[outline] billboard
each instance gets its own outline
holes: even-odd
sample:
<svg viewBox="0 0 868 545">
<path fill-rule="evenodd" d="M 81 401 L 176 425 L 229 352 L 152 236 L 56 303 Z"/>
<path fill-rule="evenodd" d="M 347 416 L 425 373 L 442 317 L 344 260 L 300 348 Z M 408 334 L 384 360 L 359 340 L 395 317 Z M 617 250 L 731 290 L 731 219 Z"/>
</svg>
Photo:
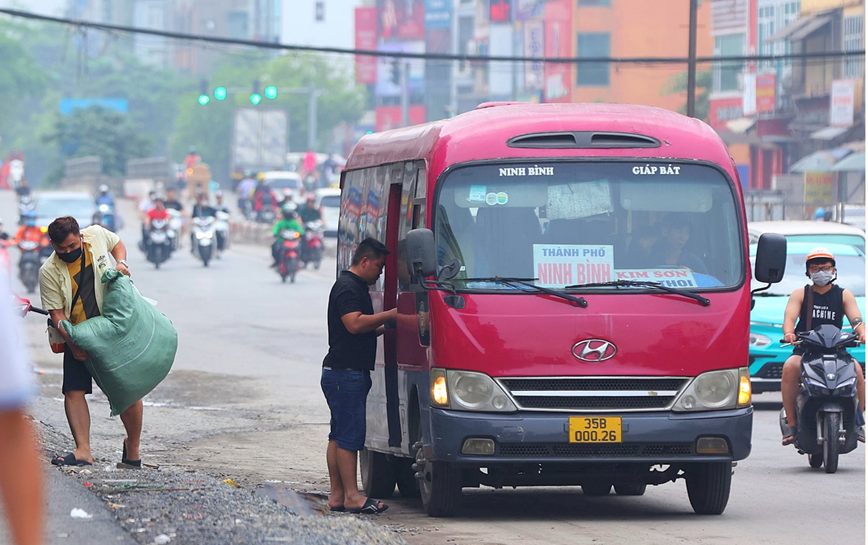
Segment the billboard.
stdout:
<svg viewBox="0 0 868 545">
<path fill-rule="evenodd" d="M 451 0 L 426 0 L 425 5 L 425 15 L 424 13 L 425 27 L 428 29 L 450 29 L 452 20 L 452 4 Z"/>
<path fill-rule="evenodd" d="M 855 100 L 855 80 L 851 79 L 833 80 L 831 91 L 830 118 L 830 125 L 835 126 L 845 127 L 853 125 L 854 120 Z"/>
<path fill-rule="evenodd" d="M 521 20 L 521 21 L 535 18 L 543 15 L 545 2 L 544 0 L 514 0 L 513 3 L 514 8 L 513 11 L 515 20 Z"/>
<path fill-rule="evenodd" d="M 377 50 L 377 13 L 375 7 L 357 7 L 355 11 L 355 50 Z M 362 84 L 371 84 L 376 83 L 377 73 L 377 57 L 365 55 L 355 55 L 355 72 L 356 82 Z"/>
<path fill-rule="evenodd" d="M 376 132 L 402 127 L 402 111 L 400 106 L 381 106 L 376 108 Z M 424 105 L 410 105 L 408 113 L 409 121 L 409 125 L 420 124 L 426 122 L 426 114 Z"/>
<path fill-rule="evenodd" d="M 423 39 L 425 34 L 425 0 L 377 0 L 377 8 L 379 15 L 379 36 L 384 39 Z"/>
<path fill-rule="evenodd" d="M 551 0 L 545 4 L 545 37 L 544 41 L 545 57 L 550 58 L 570 58 L 572 41 L 572 0 Z M 571 63 L 545 63 L 544 102 L 571 102 L 571 90 L 572 76 Z"/>
<path fill-rule="evenodd" d="M 756 91 L 755 95 L 756 103 L 756 111 L 759 113 L 772 113 L 775 111 L 776 99 L 776 74 L 773 73 L 769 74 L 758 74 L 756 77 Z"/>
<path fill-rule="evenodd" d="M 524 56 L 542 59 L 545 53 L 544 46 L 544 23 L 540 20 L 531 20 L 524 23 Z M 539 91 L 543 90 L 545 63 L 539 62 L 524 63 L 524 68 L 525 72 L 524 77 L 526 90 Z"/>
</svg>

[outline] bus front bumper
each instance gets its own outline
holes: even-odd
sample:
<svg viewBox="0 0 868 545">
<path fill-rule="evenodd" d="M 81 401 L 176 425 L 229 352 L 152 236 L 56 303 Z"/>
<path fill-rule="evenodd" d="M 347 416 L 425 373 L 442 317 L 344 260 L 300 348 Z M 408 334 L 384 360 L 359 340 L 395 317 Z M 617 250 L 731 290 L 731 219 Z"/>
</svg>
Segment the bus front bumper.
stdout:
<svg viewBox="0 0 868 545">
<path fill-rule="evenodd" d="M 732 410 L 690 413 L 663 412 L 659 413 L 583 414 L 526 412 L 511 414 L 476 413 L 438 409 L 430 409 L 431 435 L 430 451 L 435 460 L 471 465 L 542 463 L 631 463 L 668 464 L 743 460 L 750 454 L 753 407 Z M 569 420 L 571 416 L 620 416 L 622 420 L 622 443 L 570 443 Z M 462 451 L 468 439 L 494 440 L 494 454 L 470 454 Z M 709 438 L 725 439 L 728 452 L 702 453 L 696 451 L 701 438 L 703 446 L 708 444 Z"/>
</svg>

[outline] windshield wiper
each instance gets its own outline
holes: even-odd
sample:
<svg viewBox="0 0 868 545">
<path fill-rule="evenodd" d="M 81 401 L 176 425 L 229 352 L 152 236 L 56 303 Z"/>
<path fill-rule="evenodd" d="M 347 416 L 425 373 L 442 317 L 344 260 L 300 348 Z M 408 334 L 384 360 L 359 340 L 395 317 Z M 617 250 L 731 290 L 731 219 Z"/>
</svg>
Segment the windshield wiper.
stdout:
<svg viewBox="0 0 868 545">
<path fill-rule="evenodd" d="M 648 287 L 694 299 L 704 306 L 710 306 L 710 300 L 698 294 L 684 290 L 666 286 L 656 282 L 646 281 L 624 280 L 618 280 L 607 282 L 570 285 L 564 289 L 577 289 L 589 287 L 619 287 L 623 286 L 630 287 Z"/>
<path fill-rule="evenodd" d="M 532 283 L 539 279 L 533 278 L 494 277 L 486 277 L 484 278 L 474 278 L 460 279 L 464 282 L 493 282 L 512 286 L 519 285 L 525 286 L 542 293 L 548 294 L 568 301 L 574 306 L 578 306 L 585 309 L 589 304 L 583 297 L 576 297 L 548 288 L 538 286 Z"/>
</svg>

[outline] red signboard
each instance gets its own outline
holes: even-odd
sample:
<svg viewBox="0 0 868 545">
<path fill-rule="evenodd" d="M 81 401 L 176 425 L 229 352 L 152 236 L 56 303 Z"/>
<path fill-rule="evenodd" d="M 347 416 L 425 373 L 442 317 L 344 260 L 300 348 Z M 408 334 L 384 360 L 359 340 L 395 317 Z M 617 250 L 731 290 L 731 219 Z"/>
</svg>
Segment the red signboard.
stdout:
<svg viewBox="0 0 868 545">
<path fill-rule="evenodd" d="M 545 38 L 544 42 L 545 58 L 570 58 L 572 41 L 572 0 L 552 0 L 545 3 Z M 568 103 L 572 101 L 571 92 L 572 74 L 571 63 L 545 63 L 544 102 L 559 102 Z"/>
<path fill-rule="evenodd" d="M 402 114 L 400 106 L 384 106 L 376 108 L 376 131 L 378 132 L 402 127 Z M 413 125 L 425 123 L 426 119 L 424 105 L 410 105 L 408 114 L 409 120 L 409 125 Z"/>
<path fill-rule="evenodd" d="M 355 49 L 377 51 L 377 12 L 375 7 L 357 7 L 355 11 Z M 365 55 L 355 55 L 355 68 L 356 82 L 362 84 L 376 84 L 377 57 Z"/>
<path fill-rule="evenodd" d="M 776 74 L 757 74 L 756 79 L 756 109 L 757 113 L 771 113 L 775 111 L 776 95 Z"/>
<path fill-rule="evenodd" d="M 490 22 L 509 22 L 511 19 L 511 0 L 491 0 L 490 5 Z"/>
<path fill-rule="evenodd" d="M 423 39 L 425 35 L 425 0 L 377 0 L 377 7 L 380 23 L 380 37 L 386 39 L 402 38 L 407 39 Z"/>
</svg>

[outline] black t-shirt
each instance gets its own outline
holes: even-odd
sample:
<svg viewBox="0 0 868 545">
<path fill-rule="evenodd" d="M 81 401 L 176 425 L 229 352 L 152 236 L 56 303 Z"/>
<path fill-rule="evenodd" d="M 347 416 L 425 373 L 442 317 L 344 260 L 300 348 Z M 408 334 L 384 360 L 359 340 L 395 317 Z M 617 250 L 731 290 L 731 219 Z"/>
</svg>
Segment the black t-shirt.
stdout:
<svg viewBox="0 0 868 545">
<path fill-rule="evenodd" d="M 804 297 L 799 319 L 795 328 L 795 332 L 807 332 L 808 312 L 811 312 L 811 322 L 810 326 L 812 330 L 821 325 L 833 325 L 840 329 L 843 325 L 843 288 L 834 284 L 831 289 L 823 295 L 813 291 L 812 302 L 812 309 L 808 310 L 808 301 L 813 287 L 809 284 L 805 289 Z"/>
<path fill-rule="evenodd" d="M 172 209 L 178 211 L 183 211 L 183 206 L 179 201 L 175 200 L 164 201 L 164 206 L 168 209 Z"/>
<path fill-rule="evenodd" d="M 375 331 L 358 334 L 350 334 L 340 318 L 348 313 L 357 312 L 368 315 L 374 315 L 373 307 L 367 283 L 359 276 L 349 271 L 343 271 L 330 292 L 328 308 L 329 351 L 323 362 L 323 366 L 335 369 L 374 370 L 375 365 L 377 336 Z"/>
</svg>

